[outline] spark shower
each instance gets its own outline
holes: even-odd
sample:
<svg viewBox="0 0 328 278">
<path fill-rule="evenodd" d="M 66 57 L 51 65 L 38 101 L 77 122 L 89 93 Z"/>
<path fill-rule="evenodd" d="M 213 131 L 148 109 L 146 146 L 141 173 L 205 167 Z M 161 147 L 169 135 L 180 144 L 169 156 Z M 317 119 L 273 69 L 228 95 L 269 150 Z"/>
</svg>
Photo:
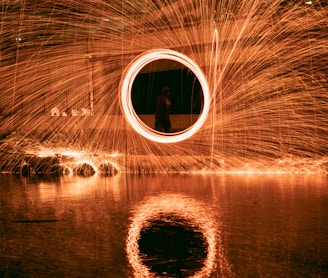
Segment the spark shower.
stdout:
<svg viewBox="0 0 328 278">
<path fill-rule="evenodd" d="M 53 0 L 34 1 L 1 1 L 1 70 L 0 98 L 2 143 L 0 147 L 3 158 L 1 169 L 11 169 L 14 162 L 22 165 L 30 155 L 51 157 L 59 155 L 66 158 L 65 164 L 88 163 L 98 169 L 104 168 L 106 163 L 117 170 L 126 171 L 168 172 L 203 171 L 295 171 L 327 170 L 328 132 L 328 56 L 327 9 L 323 3 L 307 1 L 214 1 L 208 0 L 158 1 Z M 193 63 L 204 78 L 208 91 L 206 114 L 193 133 L 173 143 L 163 135 L 160 143 L 134 131 L 135 122 L 130 120 L 123 106 L 125 89 L 125 77 L 131 63 L 143 55 L 159 49 L 181 54 Z"/>
</svg>

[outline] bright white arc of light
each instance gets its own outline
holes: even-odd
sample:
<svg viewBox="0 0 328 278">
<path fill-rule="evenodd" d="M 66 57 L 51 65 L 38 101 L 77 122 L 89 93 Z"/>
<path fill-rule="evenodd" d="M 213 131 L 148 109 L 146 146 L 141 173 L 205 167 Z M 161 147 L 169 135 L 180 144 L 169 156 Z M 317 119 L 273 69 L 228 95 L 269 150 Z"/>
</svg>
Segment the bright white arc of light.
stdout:
<svg viewBox="0 0 328 278">
<path fill-rule="evenodd" d="M 134 130 L 144 137 L 155 142 L 164 143 L 173 143 L 182 141 L 194 135 L 203 125 L 207 118 L 210 106 L 210 93 L 207 81 L 200 67 L 191 59 L 185 55 L 175 51 L 167 49 L 156 49 L 147 52 L 141 55 L 128 66 L 121 82 L 121 104 L 126 118 Z M 159 132 L 146 125 L 138 116 L 135 111 L 132 102 L 132 87 L 135 79 L 139 72 L 148 64 L 154 61 L 163 59 L 172 60 L 185 66 L 193 72 L 199 81 L 202 88 L 204 101 L 202 111 L 197 121 L 190 127 L 182 131 L 168 134 L 168 133 Z"/>
</svg>

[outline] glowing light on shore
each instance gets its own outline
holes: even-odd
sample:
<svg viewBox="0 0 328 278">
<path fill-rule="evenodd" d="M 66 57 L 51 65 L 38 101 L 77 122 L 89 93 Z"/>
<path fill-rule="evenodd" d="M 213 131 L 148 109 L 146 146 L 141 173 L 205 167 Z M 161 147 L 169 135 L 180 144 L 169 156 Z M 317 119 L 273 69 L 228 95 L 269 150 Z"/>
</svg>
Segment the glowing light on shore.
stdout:
<svg viewBox="0 0 328 278">
<path fill-rule="evenodd" d="M 85 156 L 86 154 L 83 152 L 76 151 L 72 150 L 53 150 L 49 149 L 51 150 L 45 150 L 41 151 L 35 150 L 37 151 L 27 151 L 26 154 L 35 155 L 39 157 L 52 157 L 61 156 L 72 157 L 76 158 Z"/>
<path fill-rule="evenodd" d="M 138 241 L 142 228 L 147 226 L 148 221 L 155 220 L 161 215 L 169 214 L 173 214 L 180 218 L 185 219 L 190 222 L 193 226 L 198 227 L 202 233 L 207 243 L 207 256 L 204 262 L 204 266 L 191 277 L 209 277 L 216 267 L 217 259 L 222 272 L 227 271 L 222 268 L 229 268 L 224 255 L 222 244 L 220 237 L 220 228 L 212 216 L 212 212 L 208 209 L 206 205 L 194 199 L 182 195 L 174 194 L 165 194 L 158 196 L 149 198 L 143 203 L 136 207 L 135 213 L 132 218 L 126 242 L 126 248 L 128 260 L 132 267 L 135 277 L 139 278 L 144 277 L 154 277 L 154 275 L 147 266 L 143 264 L 139 254 L 139 248 Z"/>
<path fill-rule="evenodd" d="M 123 155 L 117 152 L 114 152 L 107 155 L 110 157 L 114 157 L 112 158 L 118 157 Z"/>
<path fill-rule="evenodd" d="M 156 49 L 146 52 L 140 56 L 128 66 L 123 78 L 121 88 L 121 100 L 122 108 L 128 121 L 135 131 L 150 140 L 162 143 L 173 143 L 185 140 L 195 134 L 203 125 L 207 117 L 210 106 L 210 91 L 205 77 L 202 71 L 194 61 L 181 53 L 167 49 Z M 133 106 L 131 93 L 133 84 L 136 77 L 143 68 L 148 64 L 154 61 L 162 59 L 173 60 L 185 66 L 195 74 L 201 85 L 203 93 L 204 103 L 201 113 L 197 121 L 189 128 L 180 132 L 170 133 L 171 134 L 156 131 L 145 124 L 138 116 L 135 111 Z"/>
</svg>

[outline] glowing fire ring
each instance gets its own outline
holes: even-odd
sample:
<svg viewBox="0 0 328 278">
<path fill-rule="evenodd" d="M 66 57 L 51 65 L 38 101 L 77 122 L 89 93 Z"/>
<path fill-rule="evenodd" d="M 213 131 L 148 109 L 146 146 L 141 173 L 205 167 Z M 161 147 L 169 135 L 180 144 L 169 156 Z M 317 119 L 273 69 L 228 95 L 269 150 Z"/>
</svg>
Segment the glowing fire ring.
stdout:
<svg viewBox="0 0 328 278">
<path fill-rule="evenodd" d="M 207 243 L 207 256 L 204 262 L 204 266 L 192 276 L 193 278 L 204 277 L 209 277 L 215 268 L 216 262 L 216 236 L 217 230 L 215 222 L 210 212 L 205 205 L 193 199 L 177 194 L 167 194 L 169 195 L 164 195 L 153 197 L 137 208 L 136 214 L 133 216 L 128 233 L 126 245 L 127 257 L 133 269 L 135 277 L 155 277 L 155 274 L 151 272 L 149 268 L 143 264 L 139 254 L 139 247 L 138 242 L 142 228 L 146 226 L 149 220 L 155 219 L 161 215 L 166 214 L 173 214 L 187 220 L 200 229 Z"/>
<path fill-rule="evenodd" d="M 194 135 L 203 125 L 207 117 L 210 105 L 210 96 L 209 87 L 202 71 L 194 61 L 188 57 L 176 51 L 165 49 L 159 49 L 155 50 L 149 51 L 140 56 L 128 66 L 121 83 L 121 104 L 126 118 L 134 130 L 144 137 L 156 142 L 165 143 L 172 143 L 182 141 Z M 197 121 L 190 127 L 180 132 L 176 132 L 170 134 L 156 131 L 148 126 L 139 118 L 134 109 L 132 102 L 131 91 L 135 78 L 143 67 L 152 62 L 161 59 L 172 60 L 182 64 L 190 69 L 198 79 L 202 88 L 204 101 L 202 111 Z"/>
</svg>

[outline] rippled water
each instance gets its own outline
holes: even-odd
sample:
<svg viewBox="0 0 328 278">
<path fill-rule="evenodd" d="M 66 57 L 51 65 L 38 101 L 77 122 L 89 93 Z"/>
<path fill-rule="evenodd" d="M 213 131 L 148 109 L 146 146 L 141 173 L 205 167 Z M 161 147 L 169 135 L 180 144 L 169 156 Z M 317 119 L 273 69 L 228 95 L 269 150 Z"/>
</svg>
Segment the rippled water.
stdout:
<svg viewBox="0 0 328 278">
<path fill-rule="evenodd" d="M 328 277 L 328 177 L 315 175 L 168 175 L 146 176 L 120 175 L 112 177 L 64 177 L 56 179 L 34 178 L 27 179 L 10 176 L 0 176 L 0 277 L 131 277 L 135 274 L 140 276 L 153 273 L 169 277 L 183 277 L 200 273 L 214 277 Z"/>
</svg>

